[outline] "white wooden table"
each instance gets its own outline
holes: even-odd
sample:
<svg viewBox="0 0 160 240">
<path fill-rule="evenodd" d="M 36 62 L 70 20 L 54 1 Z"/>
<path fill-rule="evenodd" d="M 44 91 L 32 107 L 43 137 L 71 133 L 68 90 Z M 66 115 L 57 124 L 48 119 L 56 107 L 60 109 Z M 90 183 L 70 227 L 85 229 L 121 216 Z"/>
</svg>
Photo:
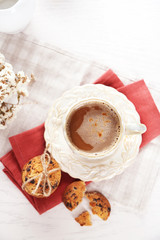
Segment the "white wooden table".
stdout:
<svg viewBox="0 0 160 240">
<path fill-rule="evenodd" d="M 149 88 L 152 93 L 158 107 L 160 109 L 160 89 L 159 69 L 160 65 L 160 2 L 155 0 L 137 0 L 133 1 L 123 0 L 124 1 L 115 0 L 37 0 L 37 8 L 34 17 L 29 25 L 23 32 L 31 35 L 39 39 L 89 59 L 95 60 L 108 66 L 120 73 L 127 78 L 136 79 L 144 78 Z M 110 219 L 106 222 L 99 221 L 95 216 L 95 221 L 92 227 L 83 228 L 77 227 L 69 211 L 66 211 L 62 203 L 52 210 L 40 216 L 34 210 L 32 216 L 26 210 L 31 208 L 27 201 L 20 201 L 24 198 L 21 193 L 13 189 L 13 184 L 9 182 L 5 175 L 1 173 L 1 181 L 7 186 L 1 191 L 0 222 L 0 240 L 40 240 L 57 239 L 74 240 L 88 239 L 131 240 L 160 240 L 160 206 L 159 202 L 160 196 L 160 181 L 156 181 L 147 209 L 143 214 L 134 214 L 126 210 L 119 206 L 114 206 Z M 25 218 L 22 214 L 25 207 Z M 160 175 L 157 179 L 160 180 Z"/>
</svg>

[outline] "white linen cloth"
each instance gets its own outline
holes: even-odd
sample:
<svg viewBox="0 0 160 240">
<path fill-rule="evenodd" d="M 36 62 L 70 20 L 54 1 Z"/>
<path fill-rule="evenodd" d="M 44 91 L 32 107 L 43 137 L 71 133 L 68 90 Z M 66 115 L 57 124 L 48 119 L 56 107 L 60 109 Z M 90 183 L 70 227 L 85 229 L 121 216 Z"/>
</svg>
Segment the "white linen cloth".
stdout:
<svg viewBox="0 0 160 240">
<path fill-rule="evenodd" d="M 99 65 L 98 63 L 92 62 L 82 59 L 60 49 L 38 41 L 22 34 L 14 35 L 0 34 L 0 52 L 5 55 L 7 61 L 13 65 L 15 72 L 22 70 L 29 76 L 32 72 L 35 76 L 36 82 L 31 85 L 29 91 L 30 92 L 29 97 L 25 99 L 21 110 L 17 115 L 17 119 L 9 125 L 7 129 L 0 131 L 0 157 L 12 149 L 7 138 L 11 136 L 32 128 L 44 122 L 52 102 L 65 91 L 75 86 L 93 82 L 103 74 L 108 68 L 107 66 Z M 92 183 L 86 188 L 100 191 L 106 196 L 107 196 L 111 203 L 115 202 L 123 206 L 127 209 L 132 209 L 136 211 L 144 210 L 152 190 L 159 171 L 160 165 L 159 157 L 160 155 L 160 137 L 158 137 L 141 149 L 137 158 L 133 164 L 122 174 L 110 180 L 106 180 L 98 183 Z M 158 108 L 160 107 L 159 92 L 154 89 L 150 89 Z M 118 75 L 125 85 L 135 81 L 132 79 L 127 79 L 119 74 Z M 0 172 L 0 176 L 5 173 Z"/>
</svg>

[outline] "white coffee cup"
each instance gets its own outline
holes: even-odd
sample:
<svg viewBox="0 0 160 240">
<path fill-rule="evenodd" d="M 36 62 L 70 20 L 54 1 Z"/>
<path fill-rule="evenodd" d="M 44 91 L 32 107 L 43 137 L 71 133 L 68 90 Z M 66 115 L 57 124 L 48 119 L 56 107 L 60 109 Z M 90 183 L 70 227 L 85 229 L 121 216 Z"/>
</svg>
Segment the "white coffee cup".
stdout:
<svg viewBox="0 0 160 240">
<path fill-rule="evenodd" d="M 12 34 L 17 33 L 21 31 L 27 26 L 31 19 L 32 18 L 35 7 L 35 0 L 0 0 L 0 32 L 8 33 Z"/>
<path fill-rule="evenodd" d="M 91 98 L 89 99 L 84 99 L 81 101 L 80 101 L 71 107 L 68 111 L 64 119 L 63 126 L 63 132 L 66 142 L 72 151 L 74 153 L 82 157 L 82 158 L 91 159 L 98 159 L 106 157 L 113 153 L 122 143 L 122 142 L 124 135 L 129 135 L 142 134 L 146 131 L 146 127 L 144 124 L 138 123 L 128 123 L 127 125 L 125 124 L 121 115 L 115 107 L 110 103 L 106 101 L 99 99 Z M 91 153 L 86 151 L 81 150 L 74 146 L 68 136 L 67 132 L 67 128 L 68 120 L 74 111 L 84 106 L 90 105 L 91 104 L 103 104 L 107 106 L 105 107 L 110 107 L 118 117 L 120 126 L 120 131 L 119 135 L 118 140 L 114 146 L 112 148 L 98 152 Z"/>
</svg>

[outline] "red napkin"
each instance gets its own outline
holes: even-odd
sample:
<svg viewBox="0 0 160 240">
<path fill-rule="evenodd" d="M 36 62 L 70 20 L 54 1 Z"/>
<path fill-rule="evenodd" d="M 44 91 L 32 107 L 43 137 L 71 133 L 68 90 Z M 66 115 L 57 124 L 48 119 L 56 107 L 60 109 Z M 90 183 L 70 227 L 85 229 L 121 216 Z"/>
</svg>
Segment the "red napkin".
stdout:
<svg viewBox="0 0 160 240">
<path fill-rule="evenodd" d="M 21 189 L 21 170 L 24 164 L 28 161 L 35 156 L 43 153 L 45 145 L 44 138 L 44 124 L 43 124 L 35 128 L 12 137 L 9 139 L 12 146 L 12 150 L 0 159 L 4 166 L 4 172 L 10 179 L 21 191 L 40 214 L 41 214 L 52 208 L 58 204 L 62 202 L 62 195 L 66 186 L 75 180 L 67 174 L 63 172 L 61 182 L 54 194 L 47 198 L 39 199 L 31 196 Z M 96 84 L 102 84 L 116 88 L 119 91 L 125 94 L 129 100 L 133 102 L 141 118 L 141 122 L 147 126 L 147 132 L 143 134 L 143 138 L 142 142 L 141 147 L 148 143 L 154 138 L 160 134 L 160 114 L 158 110 L 148 89 L 143 80 L 134 83 L 129 85 L 125 86 L 116 75 L 111 71 L 113 70 L 109 70 L 94 83 Z"/>
</svg>

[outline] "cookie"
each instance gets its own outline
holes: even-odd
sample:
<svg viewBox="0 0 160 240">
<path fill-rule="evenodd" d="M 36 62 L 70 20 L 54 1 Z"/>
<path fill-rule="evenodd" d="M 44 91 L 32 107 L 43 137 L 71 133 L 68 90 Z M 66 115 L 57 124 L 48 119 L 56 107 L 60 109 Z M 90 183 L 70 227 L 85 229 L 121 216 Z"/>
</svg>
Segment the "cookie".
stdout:
<svg viewBox="0 0 160 240">
<path fill-rule="evenodd" d="M 84 211 L 86 212 L 82 212 L 77 218 L 74 219 L 82 226 L 91 226 L 92 225 L 91 218 L 91 217 L 88 211 Z"/>
<path fill-rule="evenodd" d="M 61 171 L 59 167 L 59 165 L 54 159 L 50 157 L 49 159 L 46 156 L 44 162 L 46 168 L 45 171 L 42 165 L 41 157 L 42 155 L 35 157 L 26 163 L 23 168 L 22 173 L 22 184 L 23 182 L 22 188 L 29 194 L 35 197 L 40 198 L 47 197 L 54 192 L 57 188 L 60 182 L 61 178 Z M 48 163 L 49 160 L 49 164 Z"/>
<path fill-rule="evenodd" d="M 76 181 L 67 186 L 64 192 L 63 197 L 63 201 L 66 207 L 71 211 L 77 207 L 82 200 L 82 199 L 84 195 L 85 189 L 86 191 L 85 183 L 82 181 Z"/>
<path fill-rule="evenodd" d="M 102 220 L 107 220 L 110 214 L 111 210 L 111 206 L 109 202 L 105 196 L 98 192 L 95 191 L 91 192 L 86 192 L 85 195 L 89 200 L 91 202 L 89 203 L 92 208 L 92 212 L 93 214 L 97 214 Z"/>
</svg>

